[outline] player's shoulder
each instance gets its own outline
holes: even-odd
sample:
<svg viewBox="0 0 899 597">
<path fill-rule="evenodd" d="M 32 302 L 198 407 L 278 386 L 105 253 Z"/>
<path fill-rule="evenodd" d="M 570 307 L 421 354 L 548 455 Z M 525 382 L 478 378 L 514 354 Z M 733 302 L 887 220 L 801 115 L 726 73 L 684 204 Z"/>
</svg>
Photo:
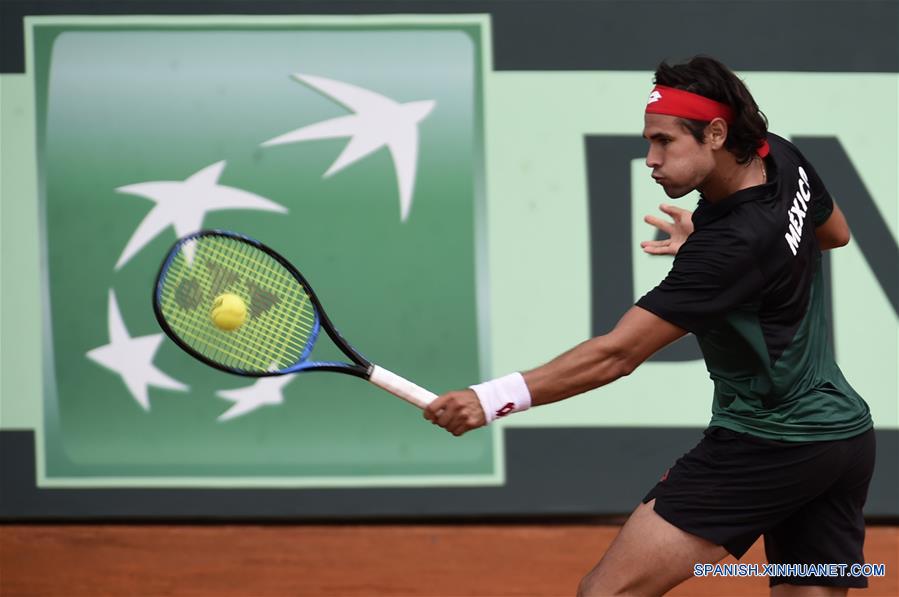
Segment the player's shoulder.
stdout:
<svg viewBox="0 0 899 597">
<path fill-rule="evenodd" d="M 692 261 L 717 263 L 722 265 L 739 263 L 753 259 L 761 244 L 755 233 L 758 228 L 755 224 L 748 225 L 747 216 L 751 219 L 756 219 L 754 211 L 750 206 L 749 210 L 737 208 L 729 214 L 695 230 L 688 238 L 679 251 L 678 256 Z"/>
<path fill-rule="evenodd" d="M 767 138 L 769 145 L 772 154 L 776 156 L 779 154 L 788 153 L 798 157 L 802 156 L 801 152 L 794 143 L 783 137 L 769 131 L 767 134 Z"/>
<path fill-rule="evenodd" d="M 746 217 L 749 216 L 757 220 L 756 210 L 749 206 L 745 208 L 735 209 L 731 216 L 718 221 L 714 225 L 705 227 L 695 232 L 690 238 L 696 237 L 698 248 L 703 245 L 714 245 L 717 251 L 737 253 L 751 249 L 756 243 L 755 224 L 747 225 Z"/>
<path fill-rule="evenodd" d="M 756 200 L 743 203 L 733 210 L 726 222 L 729 236 L 738 246 L 740 250 L 748 251 L 755 255 L 762 255 L 768 251 L 772 243 L 777 238 L 783 216 L 782 202 L 778 198 L 778 194 L 776 188 L 762 194 L 760 193 Z"/>
<path fill-rule="evenodd" d="M 726 257 L 734 262 L 741 262 L 757 258 L 765 252 L 772 241 L 772 232 L 776 227 L 780 213 L 771 195 L 762 189 L 749 189 L 721 217 L 705 220 L 694 231 L 683 246 L 693 253 L 713 254 Z"/>
<path fill-rule="evenodd" d="M 800 149 L 792 142 L 778 135 L 769 132 L 767 137 L 772 158 L 779 169 L 785 169 L 786 166 L 794 166 L 789 171 L 809 163 Z"/>
</svg>

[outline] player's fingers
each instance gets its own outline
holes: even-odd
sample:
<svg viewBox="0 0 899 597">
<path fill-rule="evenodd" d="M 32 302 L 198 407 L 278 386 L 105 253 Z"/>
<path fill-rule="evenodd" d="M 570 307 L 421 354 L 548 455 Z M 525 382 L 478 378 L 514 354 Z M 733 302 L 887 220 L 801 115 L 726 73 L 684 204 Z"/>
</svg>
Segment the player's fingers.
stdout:
<svg viewBox="0 0 899 597">
<path fill-rule="evenodd" d="M 680 216 L 687 214 L 691 214 L 691 211 L 669 204 L 660 204 L 660 210 L 676 219 Z"/>
<path fill-rule="evenodd" d="M 669 245 L 658 245 L 656 246 L 644 246 L 643 248 L 644 252 L 649 254 L 656 255 L 673 255 L 677 252 Z"/>
<path fill-rule="evenodd" d="M 454 421 L 452 425 L 446 430 L 456 437 L 463 435 L 469 428 L 466 421 L 463 419 L 458 421 Z"/>
<path fill-rule="evenodd" d="M 436 424 L 444 428 L 448 429 L 456 423 L 456 415 L 458 411 L 458 407 L 451 402 L 449 402 L 443 412 L 438 414 Z"/>
<path fill-rule="evenodd" d="M 451 395 L 444 395 L 438 397 L 433 401 L 424 409 L 423 414 L 424 418 L 431 421 L 432 423 L 436 423 L 439 415 L 445 410 L 446 405 L 451 398 Z"/>
<path fill-rule="evenodd" d="M 649 224 L 657 228 L 666 233 L 671 234 L 672 228 L 671 223 L 666 222 L 656 217 L 651 215 L 644 216 L 644 221 Z"/>
<path fill-rule="evenodd" d="M 486 425 L 486 418 L 483 408 L 479 402 L 463 404 L 454 421 L 449 428 L 452 433 L 457 436 Z"/>
</svg>

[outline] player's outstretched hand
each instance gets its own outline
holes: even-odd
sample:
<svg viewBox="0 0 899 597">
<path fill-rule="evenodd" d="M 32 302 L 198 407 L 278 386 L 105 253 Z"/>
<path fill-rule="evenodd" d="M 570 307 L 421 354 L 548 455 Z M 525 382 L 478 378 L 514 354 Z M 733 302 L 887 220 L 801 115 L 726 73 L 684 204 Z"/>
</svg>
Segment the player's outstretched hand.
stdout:
<svg viewBox="0 0 899 597">
<path fill-rule="evenodd" d="M 477 396 L 472 389 L 450 392 L 437 397 L 424 411 L 424 418 L 441 427 L 456 436 L 460 436 L 469 431 L 485 425 L 486 419 L 483 409 Z"/>
<path fill-rule="evenodd" d="M 675 255 L 687 238 L 693 231 L 692 212 L 669 204 L 662 204 L 659 209 L 670 216 L 673 221 L 668 222 L 651 215 L 644 216 L 644 221 L 670 236 L 670 238 L 662 240 L 642 241 L 640 245 L 646 253 L 657 255 Z"/>
</svg>

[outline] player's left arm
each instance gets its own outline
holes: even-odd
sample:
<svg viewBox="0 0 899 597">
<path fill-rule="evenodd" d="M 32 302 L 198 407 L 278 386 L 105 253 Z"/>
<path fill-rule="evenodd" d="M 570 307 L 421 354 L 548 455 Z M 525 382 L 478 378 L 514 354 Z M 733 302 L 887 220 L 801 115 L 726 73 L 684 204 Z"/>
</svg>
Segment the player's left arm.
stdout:
<svg viewBox="0 0 899 597">
<path fill-rule="evenodd" d="M 800 168 L 801 178 L 805 178 L 805 185 L 800 184 L 800 191 L 805 190 L 809 195 L 807 216 L 815 228 L 815 236 L 821 251 L 845 246 L 850 241 L 850 231 L 845 217 L 812 164 L 804 162 Z"/>
<path fill-rule="evenodd" d="M 645 217 L 644 221 L 670 236 L 668 239 L 644 241 L 639 243 L 645 252 L 654 255 L 676 255 L 680 248 L 693 231 L 693 226 L 690 217 L 692 212 L 671 205 L 663 204 L 659 208 L 671 217 L 673 221 L 667 222 L 650 214 Z M 835 201 L 831 200 L 832 210 L 823 222 L 815 227 L 815 235 L 821 251 L 842 247 L 849 243 L 851 235 L 845 216 Z"/>
<path fill-rule="evenodd" d="M 815 233 L 820 249 L 825 250 L 841 247 L 847 245 L 850 240 L 850 231 L 845 217 L 835 201 L 832 202 L 833 209 L 829 217 L 821 224 L 816 227 Z"/>
<path fill-rule="evenodd" d="M 685 330 L 636 305 L 629 309 L 610 333 L 587 340 L 542 366 L 524 373 L 523 378 L 531 397 L 531 406 L 556 402 L 608 384 L 630 373 L 657 351 L 686 334 Z M 486 424 L 487 420 L 479 399 L 472 389 L 448 392 L 437 398 L 424 411 L 425 418 L 457 436 Z"/>
</svg>

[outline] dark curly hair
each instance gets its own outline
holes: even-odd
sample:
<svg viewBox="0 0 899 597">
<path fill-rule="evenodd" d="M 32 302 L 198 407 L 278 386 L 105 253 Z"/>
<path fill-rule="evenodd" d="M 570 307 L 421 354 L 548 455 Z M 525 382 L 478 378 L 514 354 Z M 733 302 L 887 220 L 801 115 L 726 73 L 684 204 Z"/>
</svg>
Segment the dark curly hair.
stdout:
<svg viewBox="0 0 899 597">
<path fill-rule="evenodd" d="M 695 93 L 728 105 L 732 108 L 734 116 L 733 122 L 729 123 L 725 148 L 735 155 L 738 163 L 745 164 L 755 156 L 759 144 L 766 138 L 768 122 L 745 85 L 730 69 L 720 62 L 707 56 L 697 56 L 684 63 L 671 65 L 663 61 L 657 68 L 654 78 L 655 84 L 671 87 Z M 709 122 L 681 118 L 683 124 L 700 143 L 704 143 L 704 131 Z"/>
</svg>

